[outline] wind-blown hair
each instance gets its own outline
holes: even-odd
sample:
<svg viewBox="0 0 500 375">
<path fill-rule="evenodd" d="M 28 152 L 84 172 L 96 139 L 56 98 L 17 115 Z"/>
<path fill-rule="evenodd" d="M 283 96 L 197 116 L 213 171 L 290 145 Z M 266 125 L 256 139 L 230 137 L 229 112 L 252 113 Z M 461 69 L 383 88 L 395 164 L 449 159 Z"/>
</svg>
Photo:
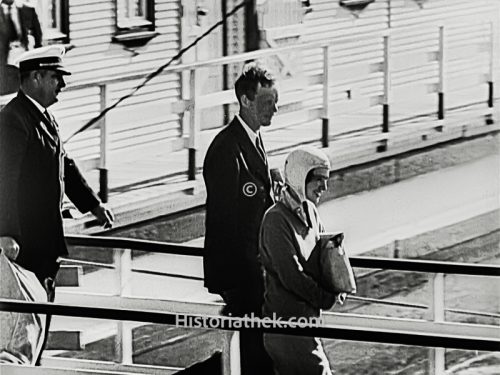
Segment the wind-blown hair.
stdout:
<svg viewBox="0 0 500 375">
<path fill-rule="evenodd" d="M 250 100 L 254 100 L 257 89 L 259 82 L 262 87 L 270 87 L 275 84 L 275 80 L 273 76 L 265 69 L 259 66 L 255 63 L 248 63 L 244 68 L 242 73 L 235 83 L 235 90 L 238 101 L 241 105 L 241 96 L 246 95 Z"/>
</svg>

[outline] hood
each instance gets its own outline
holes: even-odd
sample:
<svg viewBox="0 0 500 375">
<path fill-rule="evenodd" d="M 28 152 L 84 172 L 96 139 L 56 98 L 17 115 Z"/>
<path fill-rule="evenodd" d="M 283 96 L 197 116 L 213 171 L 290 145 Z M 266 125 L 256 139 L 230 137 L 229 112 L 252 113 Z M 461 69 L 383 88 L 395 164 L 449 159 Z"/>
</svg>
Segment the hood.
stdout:
<svg viewBox="0 0 500 375">
<path fill-rule="evenodd" d="M 284 172 L 286 185 L 293 190 L 300 200 L 302 202 L 306 200 L 305 182 L 308 173 L 315 168 L 322 167 L 330 169 L 330 163 L 328 157 L 320 150 L 310 146 L 302 146 L 290 152 L 285 162 Z"/>
</svg>

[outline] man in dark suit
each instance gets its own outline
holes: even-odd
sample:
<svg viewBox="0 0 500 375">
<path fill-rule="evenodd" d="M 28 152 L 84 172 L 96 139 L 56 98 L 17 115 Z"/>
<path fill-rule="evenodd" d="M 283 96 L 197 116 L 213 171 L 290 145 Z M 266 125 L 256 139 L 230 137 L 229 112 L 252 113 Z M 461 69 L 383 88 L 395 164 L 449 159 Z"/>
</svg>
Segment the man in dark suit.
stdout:
<svg viewBox="0 0 500 375">
<path fill-rule="evenodd" d="M 260 225 L 265 211 L 273 204 L 272 183 L 266 155 L 259 130 L 263 126 L 269 126 L 277 108 L 278 94 L 274 80 L 269 73 L 253 64 L 249 64 L 236 82 L 235 89 L 240 108 L 239 114 L 215 137 L 208 150 L 204 161 L 203 174 L 207 191 L 206 214 L 206 227 L 204 253 L 204 267 L 205 285 L 211 293 L 216 293 L 221 295 L 226 305 L 223 311 L 226 315 L 240 316 L 251 315 L 260 316 L 263 299 L 263 278 L 258 257 L 258 238 Z M 243 331 L 241 335 L 241 358 L 242 374 L 261 374 L 272 373 L 272 367 L 262 345 L 262 336 Z"/>
<path fill-rule="evenodd" d="M 55 45 L 32 50 L 26 53 L 19 63 L 21 78 L 21 88 L 18 93 L 0 112 L 0 251 L 4 251 L 6 256 L 21 266 L 34 273 L 47 291 L 50 301 L 54 296 L 54 281 L 59 268 L 58 257 L 67 254 L 61 209 L 64 192 L 81 212 L 91 211 L 102 225 L 111 226 L 113 221 L 113 214 L 104 207 L 85 181 L 73 160 L 66 155 L 59 136 L 58 127 L 53 117 L 47 109 L 58 100 L 57 96 L 65 84 L 63 76 L 70 74 L 62 66 L 63 47 Z"/>
<path fill-rule="evenodd" d="M 42 32 L 40 24 L 35 8 L 26 4 L 19 6 L 14 4 L 14 0 L 2 0 L 0 4 L 0 95 L 15 92 L 19 85 L 18 71 L 15 67 L 7 65 L 9 62 L 13 62 L 16 54 L 14 51 L 25 51 L 30 48 L 37 48 L 42 46 Z M 30 43 L 30 36 L 33 38 Z"/>
</svg>

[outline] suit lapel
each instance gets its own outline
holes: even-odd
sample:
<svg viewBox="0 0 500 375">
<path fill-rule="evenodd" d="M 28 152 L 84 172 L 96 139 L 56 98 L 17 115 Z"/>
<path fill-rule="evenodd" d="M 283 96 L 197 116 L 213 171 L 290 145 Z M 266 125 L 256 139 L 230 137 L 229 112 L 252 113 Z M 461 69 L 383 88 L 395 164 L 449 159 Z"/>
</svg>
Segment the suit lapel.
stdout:
<svg viewBox="0 0 500 375">
<path fill-rule="evenodd" d="M 52 145 L 58 148 L 59 146 L 59 138 L 57 135 L 53 135 L 48 129 L 53 126 L 49 121 L 38 109 L 31 101 L 31 100 L 27 98 L 25 94 L 20 91 L 18 95 L 19 101 L 23 102 L 23 106 L 27 111 L 35 120 L 34 122 L 41 133 Z"/>
<path fill-rule="evenodd" d="M 233 133 L 239 145 L 245 159 L 248 164 L 249 169 L 254 173 L 258 174 L 263 181 L 268 181 L 270 184 L 270 172 L 265 160 L 261 157 L 255 146 L 251 141 L 248 135 L 243 127 L 240 123 L 237 118 L 234 118 L 230 125 L 233 129 Z"/>
</svg>

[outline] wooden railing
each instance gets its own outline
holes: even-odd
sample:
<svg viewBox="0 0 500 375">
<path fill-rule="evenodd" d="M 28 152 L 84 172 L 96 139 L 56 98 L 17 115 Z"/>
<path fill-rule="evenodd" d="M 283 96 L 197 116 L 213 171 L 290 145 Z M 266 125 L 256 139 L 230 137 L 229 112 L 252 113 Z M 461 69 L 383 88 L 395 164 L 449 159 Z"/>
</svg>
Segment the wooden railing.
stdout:
<svg viewBox="0 0 500 375">
<path fill-rule="evenodd" d="M 431 127 L 442 132 L 447 112 L 454 108 L 446 104 L 455 94 L 472 87 L 481 87 L 481 96 L 474 94 L 466 104 L 485 103 L 484 111 L 485 115 L 491 114 L 494 103 L 494 82 L 500 71 L 496 59 L 498 55 L 497 25 L 491 21 L 488 40 L 482 40 L 466 46 L 454 45 L 448 48 L 445 26 L 439 26 L 437 30 L 438 40 L 435 47 L 393 52 L 390 31 L 372 34 L 369 39 L 383 48 L 383 56 L 372 61 L 353 64 L 336 63 L 332 58 L 332 52 L 337 44 L 360 43 L 357 38 L 345 38 L 316 43 L 308 43 L 257 51 L 205 61 L 168 67 L 160 74 L 183 76 L 188 83 L 183 91 L 189 95 L 184 100 L 181 95 L 175 99 L 149 101 L 112 110 L 98 122 L 93 130 L 71 141 L 66 147 L 74 150 L 86 169 L 98 169 L 100 173 L 100 195 L 106 202 L 108 194 L 109 151 L 121 148 L 129 149 L 140 142 L 146 145 L 155 142 L 154 126 L 149 135 L 144 136 L 143 129 L 147 124 L 178 120 L 178 131 L 170 138 L 169 143 L 172 150 L 188 149 L 187 172 L 188 179 L 195 180 L 199 167 L 196 163 L 198 154 L 204 152 L 200 144 L 202 129 L 202 110 L 237 103 L 233 90 L 225 90 L 202 94 L 199 86 L 201 70 L 208 67 L 242 64 L 250 60 L 264 60 L 273 56 L 285 58 L 287 53 L 316 54 L 322 66 L 300 66 L 300 76 L 278 79 L 280 90 L 279 112 L 273 121 L 273 128 L 285 128 L 298 124 L 321 123 L 321 134 L 311 134 L 312 139 L 321 140 L 322 147 L 328 147 L 332 136 L 372 126 L 379 126 L 380 152 L 387 151 L 389 134 L 395 122 L 407 118 L 424 115 L 435 116 Z M 68 94 L 98 88 L 98 100 L 92 99 L 102 111 L 112 104 L 108 90 L 113 84 L 141 80 L 146 74 L 140 73 L 132 75 L 113 77 L 95 82 L 83 82 L 67 87 Z M 487 70 L 467 67 L 463 68 L 464 76 L 450 81 L 447 75 L 448 67 L 461 61 L 467 62 L 473 55 L 488 60 Z M 381 86 L 369 94 L 343 89 L 361 77 L 382 77 Z M 421 64 L 430 64 L 435 72 L 434 76 L 423 80 L 412 71 Z M 418 100 L 435 101 L 434 110 L 406 110 L 413 100 L 418 107 Z M 121 136 L 110 144 L 110 126 L 118 125 Z M 409 114 L 398 113 L 397 117 L 391 112 L 395 103 Z M 396 73 L 408 78 L 393 84 L 393 77 Z M 339 119 L 357 118 L 344 127 Z M 364 113 L 371 114 L 361 123 L 357 120 Z M 145 139 L 135 141 L 140 136 Z M 296 145 L 304 141 L 297 140 Z"/>
<path fill-rule="evenodd" d="M 364 315 L 325 312 L 322 326 L 312 327 L 290 327 L 286 324 L 281 328 L 259 328 L 267 332 L 277 332 L 286 334 L 314 336 L 347 340 L 425 346 L 430 348 L 429 372 L 433 374 L 445 374 L 445 348 L 456 348 L 471 350 L 500 351 L 498 327 L 484 325 L 447 322 L 444 318 L 444 278 L 446 274 L 470 275 L 484 277 L 500 278 L 500 267 L 496 265 L 484 265 L 412 260 L 359 257 L 352 257 L 351 262 L 354 267 L 364 268 L 434 273 L 432 280 L 432 297 L 429 308 L 434 312 L 432 320 L 389 318 Z M 118 363 L 111 366 L 105 363 L 99 367 L 94 363 L 52 359 L 47 361 L 57 367 L 65 366 L 92 369 L 98 373 L 100 369 L 146 373 L 148 369 L 132 363 L 132 326 L 124 321 L 134 321 L 176 325 L 180 315 L 185 320 L 205 315 L 212 322 L 227 321 L 224 326 L 231 330 L 237 330 L 238 324 L 228 325 L 228 321 L 238 319 L 219 316 L 220 304 L 173 301 L 132 297 L 129 292 L 132 272 L 143 272 L 132 267 L 131 249 L 149 252 L 201 257 L 201 249 L 197 247 L 142 240 L 118 238 L 82 236 L 67 236 L 70 245 L 115 250 L 114 265 L 105 266 L 116 270 L 117 288 L 115 295 L 96 293 L 79 293 L 61 289 L 58 293 L 60 302 L 56 304 L 38 304 L 5 300 L 0 300 L 0 311 L 12 311 L 46 313 L 65 316 L 98 318 L 116 320 L 118 325 L 117 352 Z M 227 335 L 227 345 L 223 354 L 225 374 L 237 375 L 238 333 Z M 164 369 L 165 373 L 176 373 L 176 369 Z M 69 370 L 60 374 L 72 374 Z M 16 374 L 14 367 L 9 373 Z"/>
</svg>

